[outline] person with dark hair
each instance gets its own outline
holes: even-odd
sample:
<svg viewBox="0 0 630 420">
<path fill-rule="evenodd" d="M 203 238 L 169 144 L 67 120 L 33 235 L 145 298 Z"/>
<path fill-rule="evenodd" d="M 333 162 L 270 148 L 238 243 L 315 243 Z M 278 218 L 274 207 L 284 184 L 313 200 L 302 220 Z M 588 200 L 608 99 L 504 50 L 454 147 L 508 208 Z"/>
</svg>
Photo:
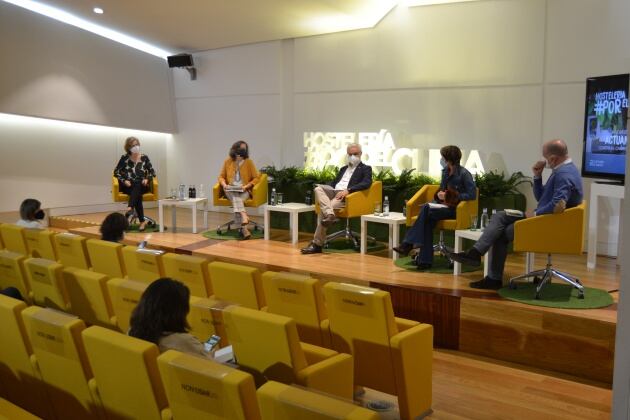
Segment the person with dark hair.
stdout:
<svg viewBox="0 0 630 420">
<path fill-rule="evenodd" d="M 115 212 L 108 215 L 103 221 L 100 227 L 101 239 L 105 241 L 115 242 L 119 242 L 123 239 L 124 235 L 124 231 L 128 229 L 128 221 L 126 217 L 120 213 Z"/>
<path fill-rule="evenodd" d="M 29 198 L 23 201 L 20 206 L 19 213 L 20 211 L 20 220 L 16 224 L 23 227 L 30 228 L 43 228 L 44 226 L 41 221 L 45 218 L 45 212 L 41 208 L 41 202 L 35 199 Z"/>
<path fill-rule="evenodd" d="M 0 290 L 0 294 L 3 295 L 10 297 L 15 299 L 24 301 L 24 299 L 20 292 L 17 288 L 13 287 L 7 287 L 7 288 Z"/>
<path fill-rule="evenodd" d="M 481 263 L 481 256 L 491 251 L 490 265 L 487 276 L 468 285 L 472 288 L 485 289 L 500 289 L 503 285 L 503 279 L 504 269 L 509 243 L 514 240 L 514 223 L 527 217 L 532 217 L 546 214 L 561 213 L 566 209 L 580 205 L 583 199 L 583 190 L 582 179 L 579 171 L 569 156 L 566 143 L 560 139 L 554 139 L 544 143 L 542 149 L 543 158 L 535 163 L 532 168 L 534 179 L 533 191 L 538 204 L 534 211 L 528 211 L 524 214 L 509 214 L 504 211 L 497 212 L 491 219 L 480 238 L 473 247 L 464 252 L 452 253 L 450 256 L 453 261 L 478 267 Z M 545 168 L 551 169 L 551 175 L 543 186 L 542 173 Z"/>
<path fill-rule="evenodd" d="M 133 217 L 135 212 L 140 222 L 139 231 L 144 231 L 146 227 L 142 198 L 143 194 L 149 192 L 152 180 L 156 175 L 148 156 L 140 152 L 140 141 L 135 137 L 128 137 L 125 142 L 124 149 L 126 153 L 122 155 L 114 171 L 114 176 L 118 179 L 120 191 L 130 196 L 127 211 L 125 216 L 129 219 Z"/>
<path fill-rule="evenodd" d="M 433 261 L 433 230 L 439 220 L 454 219 L 456 215 L 456 208 L 459 202 L 476 199 L 476 186 L 472 176 L 469 171 L 460 165 L 462 153 L 458 146 L 450 145 L 440 148 L 442 172 L 440 187 L 432 203 L 441 204 L 441 206 L 433 206 L 429 203 L 423 205 L 417 219 L 412 227 L 408 230 L 404 239 L 394 250 L 403 256 L 407 255 L 415 248 L 420 248 L 417 260 L 417 268 L 421 270 L 431 269 Z"/>
<path fill-rule="evenodd" d="M 130 318 L 130 328 L 127 335 L 154 343 L 159 347 L 161 353 L 171 349 L 212 359 L 212 354 L 205 351 L 203 344 L 188 332 L 190 328 L 187 322 L 187 316 L 189 312 L 189 306 L 190 292 L 187 286 L 176 280 L 169 278 L 160 278 L 149 285 L 142 295 Z"/>
<path fill-rule="evenodd" d="M 249 157 L 249 149 L 248 144 L 244 141 L 237 141 L 230 147 L 229 156 L 224 162 L 218 180 L 222 188 L 222 194 L 232 202 L 235 219 L 237 226 L 240 226 L 240 233 L 243 239 L 249 239 L 251 235 L 247 227 L 250 221 L 243 202 L 252 196 L 252 189 L 258 182 L 260 177 L 254 163 Z"/>
</svg>

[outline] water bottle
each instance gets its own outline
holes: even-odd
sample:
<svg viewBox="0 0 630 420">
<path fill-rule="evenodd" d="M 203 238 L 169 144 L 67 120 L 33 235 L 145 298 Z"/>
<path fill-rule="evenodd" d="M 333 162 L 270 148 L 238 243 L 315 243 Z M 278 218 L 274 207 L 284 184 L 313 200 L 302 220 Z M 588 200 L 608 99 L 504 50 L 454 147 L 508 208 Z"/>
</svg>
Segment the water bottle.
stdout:
<svg viewBox="0 0 630 420">
<path fill-rule="evenodd" d="M 407 210 L 407 206 L 408 200 L 406 200 L 405 199 L 404 204 L 402 211 L 403 216 L 407 217 L 406 216 Z"/>
<path fill-rule="evenodd" d="M 389 203 L 388 196 L 385 196 L 383 203 L 382 213 L 384 217 L 390 216 L 389 215 Z"/>
<path fill-rule="evenodd" d="M 195 185 L 192 185 L 192 197 L 190 198 L 195 198 L 197 197 L 197 193 Z"/>
<path fill-rule="evenodd" d="M 492 209 L 492 210 L 491 218 L 489 219 L 495 218 L 493 217 L 497 214 L 497 210 L 496 209 Z"/>
<path fill-rule="evenodd" d="M 483 230 L 487 227 L 489 220 L 489 218 L 487 208 L 484 208 L 483 211 L 481 218 L 480 229 Z"/>
<path fill-rule="evenodd" d="M 205 198 L 205 195 L 204 188 L 203 184 L 199 184 L 198 193 L 199 198 Z"/>
<path fill-rule="evenodd" d="M 276 204 L 276 189 L 274 188 L 272 188 L 271 196 L 270 201 L 270 205 L 275 206 Z"/>
<path fill-rule="evenodd" d="M 188 191 L 188 198 L 193 198 L 192 186 L 189 186 Z"/>
<path fill-rule="evenodd" d="M 310 190 L 306 192 L 305 203 L 307 205 L 311 205 L 312 203 L 312 193 Z"/>
<path fill-rule="evenodd" d="M 185 186 L 184 184 L 180 184 L 179 187 L 179 199 L 181 200 L 185 200 L 186 196 L 185 195 Z"/>
</svg>

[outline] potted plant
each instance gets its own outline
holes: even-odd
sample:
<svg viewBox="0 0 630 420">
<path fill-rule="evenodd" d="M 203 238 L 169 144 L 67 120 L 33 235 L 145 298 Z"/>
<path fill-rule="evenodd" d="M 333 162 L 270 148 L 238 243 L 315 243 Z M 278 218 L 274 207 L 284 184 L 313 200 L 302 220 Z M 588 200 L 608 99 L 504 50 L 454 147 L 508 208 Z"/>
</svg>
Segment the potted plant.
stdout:
<svg viewBox="0 0 630 420">
<path fill-rule="evenodd" d="M 523 184 L 527 184 L 532 185 L 531 177 L 526 176 L 520 171 L 512 173 L 507 179 L 503 172 L 490 171 L 483 174 L 475 174 L 475 182 L 479 190 L 479 213 L 481 214 L 484 208 L 487 208 L 490 213 L 492 209 L 502 210 L 505 209 L 511 209 L 526 210 L 526 197 L 516 188 Z"/>
</svg>

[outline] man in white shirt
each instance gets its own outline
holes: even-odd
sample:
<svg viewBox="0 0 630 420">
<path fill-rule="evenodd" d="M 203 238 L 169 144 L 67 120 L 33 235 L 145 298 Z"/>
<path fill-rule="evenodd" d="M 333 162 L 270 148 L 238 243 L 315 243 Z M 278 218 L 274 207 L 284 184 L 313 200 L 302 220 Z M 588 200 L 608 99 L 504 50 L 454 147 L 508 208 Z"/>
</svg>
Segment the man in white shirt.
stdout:
<svg viewBox="0 0 630 420">
<path fill-rule="evenodd" d="M 348 165 L 341 168 L 334 181 L 326 185 L 318 185 L 314 190 L 314 195 L 320 207 L 320 212 L 318 216 L 318 225 L 313 240 L 309 246 L 300 250 L 304 254 L 308 254 L 321 253 L 324 244 L 326 240 L 326 232 L 327 228 L 337 221 L 334 211 L 344 206 L 345 197 L 352 192 L 364 190 L 370 187 L 372 180 L 372 168 L 368 165 L 363 164 L 361 161 L 362 150 L 359 144 L 354 143 L 347 146 L 347 153 Z"/>
</svg>

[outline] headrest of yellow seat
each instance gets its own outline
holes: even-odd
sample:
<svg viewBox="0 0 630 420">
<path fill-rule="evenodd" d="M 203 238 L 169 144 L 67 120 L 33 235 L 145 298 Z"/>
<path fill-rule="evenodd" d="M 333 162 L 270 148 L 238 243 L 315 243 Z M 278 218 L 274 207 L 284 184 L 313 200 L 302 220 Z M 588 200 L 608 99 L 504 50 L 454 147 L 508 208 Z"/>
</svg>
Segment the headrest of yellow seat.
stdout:
<svg viewBox="0 0 630 420">
<path fill-rule="evenodd" d="M 23 269 L 23 263 L 26 258 L 23 254 L 21 254 L 5 250 L 1 250 L 0 253 L 0 288 L 4 288 L 12 286 L 18 288 L 23 297 L 27 297 L 28 289 L 28 284 L 25 278 L 25 273 Z"/>
<path fill-rule="evenodd" d="M 163 272 L 163 267 L 162 256 L 165 251 L 149 249 L 138 249 L 137 247 L 129 246 L 125 246 L 122 250 L 128 277 L 132 279 L 145 282 L 150 283 L 162 276 Z"/>
<path fill-rule="evenodd" d="M 296 325 L 293 319 L 283 316 L 233 305 L 225 309 L 223 313 L 224 320 L 229 340 L 232 345 L 239 364 L 252 368 L 264 375 L 272 377 L 283 382 L 291 383 L 295 381 L 294 373 L 307 367 L 307 363 L 304 354 L 300 346 Z"/>
<path fill-rule="evenodd" d="M 257 391 L 261 412 L 264 419 L 284 420 L 301 419 L 317 420 L 330 419 L 359 420 L 376 420 L 380 418 L 378 413 L 354 404 L 352 401 L 344 401 L 336 397 L 329 396 L 291 385 L 287 385 L 274 381 L 269 381 L 262 386 Z"/>
<path fill-rule="evenodd" d="M 192 296 L 206 297 L 212 294 L 209 278 L 207 260 L 203 258 L 178 254 L 171 253 L 164 255 L 163 260 L 165 276 L 178 280 L 187 285 Z"/>
<path fill-rule="evenodd" d="M 0 225 L 0 232 L 6 249 L 17 253 L 26 254 L 27 252 L 26 244 L 23 235 L 24 227 L 19 226 L 12 224 L 5 223 L 5 224 Z"/>
<path fill-rule="evenodd" d="M 127 274 L 122 259 L 122 252 L 123 244 L 97 239 L 88 239 L 86 243 L 88 253 L 90 257 L 92 268 L 95 272 L 103 273 L 108 275 L 111 277 L 123 277 Z"/>
<path fill-rule="evenodd" d="M 173 350 L 169 350 L 158 357 L 158 363 L 169 400 L 169 405 L 175 418 L 208 418 L 209 413 L 215 419 L 254 420 L 260 418 L 256 396 L 256 391 L 253 377 L 248 374 L 212 361 Z"/>
<path fill-rule="evenodd" d="M 263 274 L 263 285 L 268 311 L 272 313 L 276 313 L 291 317 L 297 322 L 319 327 L 321 320 L 326 319 L 327 315 L 323 300 L 323 293 L 321 290 L 321 284 L 318 280 L 306 275 L 286 272 L 274 272 L 268 271 Z"/>
<path fill-rule="evenodd" d="M 324 293 L 330 321 L 331 332 L 343 332 L 342 335 L 351 335 L 358 339 L 379 344 L 389 344 L 389 338 L 393 336 L 398 332 L 393 311 L 390 294 L 378 289 L 343 283 L 329 282 L 324 285 Z"/>
<path fill-rule="evenodd" d="M 127 279 L 114 278 L 107 281 L 107 286 L 111 300 L 113 310 L 116 318 L 116 322 L 120 330 L 125 333 L 128 331 L 130 323 L 130 316 L 134 309 L 137 305 L 144 291 L 149 286 L 145 283 Z"/>
<path fill-rule="evenodd" d="M 90 268 L 90 264 L 85 243 L 87 238 L 75 234 L 64 232 L 55 235 L 56 246 L 60 262 L 66 266 L 77 268 L 88 269 Z"/>
<path fill-rule="evenodd" d="M 259 309 L 265 305 L 265 301 L 260 272 L 257 268 L 235 264 L 215 261 L 208 264 L 210 278 L 215 296 L 219 299 L 236 303 L 254 309 Z"/>
</svg>

